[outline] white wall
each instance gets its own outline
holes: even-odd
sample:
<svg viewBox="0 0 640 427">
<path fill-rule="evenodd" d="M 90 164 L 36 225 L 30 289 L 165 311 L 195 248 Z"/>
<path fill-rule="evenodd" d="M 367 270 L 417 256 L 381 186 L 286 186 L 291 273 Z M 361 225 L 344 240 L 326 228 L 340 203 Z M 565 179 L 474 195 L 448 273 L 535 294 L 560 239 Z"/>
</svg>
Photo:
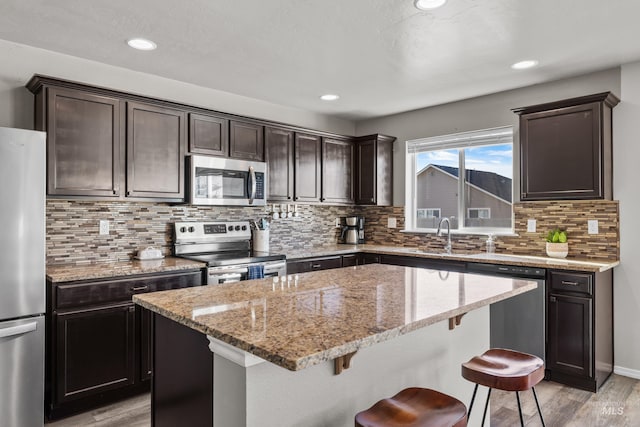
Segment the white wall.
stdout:
<svg viewBox="0 0 640 427">
<path fill-rule="evenodd" d="M 33 96 L 23 87 L 33 74 L 40 74 L 143 95 L 160 98 L 219 111 L 287 123 L 324 131 L 350 135 L 355 134 L 355 126 L 353 122 L 311 112 L 275 104 L 225 92 L 201 87 L 161 77 L 129 70 L 54 52 L 0 40 L 0 57 L 2 61 L 0 68 L 0 126 L 33 129 Z"/>
<path fill-rule="evenodd" d="M 374 119 L 356 122 L 357 135 L 380 133 L 397 137 L 394 147 L 394 195 L 393 199 L 395 207 L 404 205 L 404 176 L 405 172 L 404 155 L 407 140 L 510 125 L 514 126 L 514 140 L 518 141 L 518 116 L 510 111 L 514 108 L 602 92 L 611 91 L 618 96 L 620 92 L 620 68 L 615 68 L 590 74 L 498 93 L 466 100 Z M 514 188 L 519 189 L 519 166 L 517 162 L 514 172 Z M 514 144 L 514 160 L 519 158 L 518 145 Z M 518 201 L 519 191 L 515 190 L 513 199 Z"/>
<path fill-rule="evenodd" d="M 638 186 L 640 155 L 640 128 L 638 124 L 640 120 L 640 62 L 621 67 L 621 102 L 614 110 L 614 154 L 613 158 L 614 168 L 614 198 L 620 200 L 620 266 L 614 270 L 614 339 L 615 343 L 614 356 L 617 373 L 640 378 L 640 262 L 640 245 L 638 241 L 640 234 L 640 193 Z"/>
</svg>

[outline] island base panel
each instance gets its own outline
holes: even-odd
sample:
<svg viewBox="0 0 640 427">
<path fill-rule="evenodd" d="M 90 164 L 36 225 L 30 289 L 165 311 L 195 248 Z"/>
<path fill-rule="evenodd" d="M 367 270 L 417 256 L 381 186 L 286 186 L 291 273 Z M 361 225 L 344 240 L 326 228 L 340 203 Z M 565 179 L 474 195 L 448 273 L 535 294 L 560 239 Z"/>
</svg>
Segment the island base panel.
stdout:
<svg viewBox="0 0 640 427">
<path fill-rule="evenodd" d="M 456 330 L 449 330 L 447 320 L 357 351 L 351 362 L 351 367 L 335 376 L 333 360 L 294 372 L 266 362 L 244 368 L 215 353 L 214 366 L 214 426 L 237 426 L 256 427 L 261 426 L 352 427 L 355 414 L 369 407 L 382 398 L 392 396 L 404 388 L 414 386 L 434 389 L 458 398 L 468 406 L 475 386 L 461 377 L 460 364 L 489 349 L 489 307 L 484 307 L 467 314 Z M 487 389 L 481 388 L 476 396 L 477 410 L 473 412 L 469 426 L 480 426 Z M 530 397 L 523 396 L 524 401 Z"/>
<path fill-rule="evenodd" d="M 152 426 L 157 427 L 171 427 L 179 425 L 194 427 L 211 427 L 213 423 L 213 354 L 209 351 L 207 336 L 158 314 L 154 314 L 153 325 L 154 372 L 152 380 Z"/>
</svg>

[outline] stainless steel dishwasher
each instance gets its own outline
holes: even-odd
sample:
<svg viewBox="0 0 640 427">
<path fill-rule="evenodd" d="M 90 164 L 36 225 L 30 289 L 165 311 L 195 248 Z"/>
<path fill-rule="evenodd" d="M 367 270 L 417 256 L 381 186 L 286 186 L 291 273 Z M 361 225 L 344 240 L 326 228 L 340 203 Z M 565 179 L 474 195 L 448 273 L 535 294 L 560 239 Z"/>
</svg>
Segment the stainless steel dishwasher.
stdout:
<svg viewBox="0 0 640 427">
<path fill-rule="evenodd" d="M 471 273 L 495 276 L 506 276 L 519 279 L 533 280 L 538 283 L 537 289 L 516 296 L 490 305 L 490 344 L 492 348 L 507 348 L 535 355 L 545 360 L 545 284 L 546 270 L 541 268 L 479 263 L 467 263 L 467 272 Z"/>
</svg>

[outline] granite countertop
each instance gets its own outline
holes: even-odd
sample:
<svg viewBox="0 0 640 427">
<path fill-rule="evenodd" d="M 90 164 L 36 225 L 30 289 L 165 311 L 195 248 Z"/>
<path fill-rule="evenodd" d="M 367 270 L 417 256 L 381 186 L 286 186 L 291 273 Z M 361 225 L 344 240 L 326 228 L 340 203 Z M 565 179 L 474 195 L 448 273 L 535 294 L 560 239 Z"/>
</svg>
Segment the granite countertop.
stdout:
<svg viewBox="0 0 640 427">
<path fill-rule="evenodd" d="M 109 278 L 121 276 L 130 276 L 134 275 L 205 268 L 205 263 L 174 257 L 167 257 L 159 260 L 151 260 L 141 261 L 137 260 L 107 263 L 101 263 L 82 265 L 50 265 L 46 267 L 46 276 L 49 281 L 54 282 L 67 282 L 71 281 Z"/>
<path fill-rule="evenodd" d="M 294 371 L 342 356 L 352 352 L 536 288 L 537 282 L 460 273 L 435 274 L 430 270 L 379 264 L 361 266 L 320 271 L 289 276 L 283 280 L 269 278 L 215 286 L 209 286 L 135 295 L 134 302 L 166 317 L 282 367 Z"/>
<path fill-rule="evenodd" d="M 288 261 L 305 258 L 337 255 L 362 252 L 379 254 L 400 255 L 425 258 L 509 265 L 595 272 L 602 272 L 618 266 L 620 261 L 597 261 L 586 259 L 580 259 L 568 258 L 560 259 L 541 256 L 513 255 L 502 253 L 487 254 L 483 252 L 479 253 L 454 253 L 450 255 L 443 253 L 424 251 L 417 248 L 409 248 L 394 246 L 386 246 L 366 244 L 360 245 L 351 245 L 338 244 L 304 249 L 297 249 L 289 251 L 284 249 L 280 252 L 286 255 Z"/>
</svg>

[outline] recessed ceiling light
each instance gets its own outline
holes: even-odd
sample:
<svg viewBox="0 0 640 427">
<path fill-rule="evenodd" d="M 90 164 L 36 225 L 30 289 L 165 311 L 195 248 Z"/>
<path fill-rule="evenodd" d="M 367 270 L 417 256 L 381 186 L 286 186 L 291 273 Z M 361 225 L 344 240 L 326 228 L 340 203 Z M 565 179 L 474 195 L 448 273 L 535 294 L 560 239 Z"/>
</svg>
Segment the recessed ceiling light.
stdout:
<svg viewBox="0 0 640 427">
<path fill-rule="evenodd" d="M 447 0 L 414 0 L 414 5 L 417 9 L 422 10 L 429 10 L 438 8 L 442 6 L 446 3 Z"/>
<path fill-rule="evenodd" d="M 321 96 L 320 95 L 320 99 L 324 101 L 334 101 L 339 99 L 340 98 L 339 95 L 335 94 L 326 94 Z"/>
<path fill-rule="evenodd" d="M 146 39 L 140 38 L 135 38 L 127 40 L 127 44 L 131 47 L 135 49 L 148 51 L 156 49 L 157 47 L 156 43 L 152 41 Z"/>
<path fill-rule="evenodd" d="M 530 68 L 534 67 L 539 64 L 537 60 L 524 60 L 511 65 L 511 68 L 517 70 L 521 70 Z"/>
</svg>

